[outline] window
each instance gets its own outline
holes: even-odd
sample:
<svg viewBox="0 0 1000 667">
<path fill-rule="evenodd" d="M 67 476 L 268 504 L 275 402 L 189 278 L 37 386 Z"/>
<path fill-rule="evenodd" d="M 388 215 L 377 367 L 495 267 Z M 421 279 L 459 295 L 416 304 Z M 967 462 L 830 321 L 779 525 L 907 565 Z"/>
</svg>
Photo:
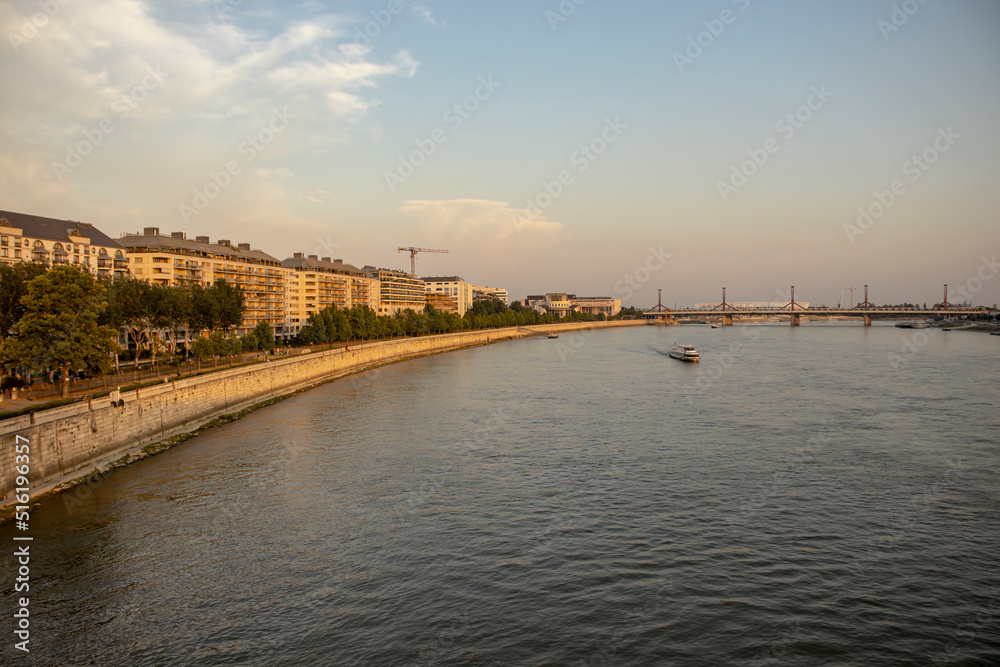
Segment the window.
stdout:
<svg viewBox="0 0 1000 667">
<path fill-rule="evenodd" d="M 0 245 L 5 246 L 9 245 L 8 244 L 8 237 L 6 236 L 0 236 Z"/>
<path fill-rule="evenodd" d="M 8 252 L 7 248 L 3 248 L 1 249 L 0 250 L 0 257 L 6 257 L 8 256 Z"/>
<path fill-rule="evenodd" d="M 134 256 L 136 257 L 132 257 L 131 262 L 139 264 L 143 263 L 143 258 L 140 256 Z M 102 249 L 102 253 L 103 255 L 103 251 Z"/>
<path fill-rule="evenodd" d="M 15 252 L 15 258 L 20 259 L 21 257 L 21 251 L 20 249 L 16 249 Z"/>
</svg>

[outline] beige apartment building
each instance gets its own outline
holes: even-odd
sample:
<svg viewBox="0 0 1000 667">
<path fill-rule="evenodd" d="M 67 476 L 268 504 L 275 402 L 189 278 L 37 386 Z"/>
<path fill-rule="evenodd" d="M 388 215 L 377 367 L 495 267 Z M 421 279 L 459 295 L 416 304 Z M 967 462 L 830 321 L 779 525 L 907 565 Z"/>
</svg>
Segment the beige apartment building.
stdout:
<svg viewBox="0 0 1000 667">
<path fill-rule="evenodd" d="M 408 309 L 421 313 L 426 303 L 426 287 L 422 280 L 402 271 L 386 269 L 377 269 L 372 266 L 365 266 L 364 270 L 370 275 L 378 280 L 380 285 L 379 306 L 376 312 L 380 315 L 392 315 Z"/>
<path fill-rule="evenodd" d="M 285 289 L 290 270 L 283 267 L 281 261 L 245 243 L 234 245 L 228 240 L 219 240 L 213 244 L 207 236 L 198 236 L 193 240 L 188 239 L 184 232 L 174 232 L 168 236 L 161 235 L 158 228 L 148 227 L 140 234 L 126 234 L 117 241 L 125 248 L 132 273 L 136 278 L 157 284 L 198 284 L 208 287 L 220 279 L 243 288 L 247 307 L 244 323 L 237 332 L 241 335 L 252 329 L 261 321 L 269 322 L 276 335 L 280 335 L 285 325 Z"/>
<path fill-rule="evenodd" d="M 70 265 L 82 268 L 99 277 L 121 277 L 129 274 L 129 265 L 123 246 L 88 223 L 76 221 L 62 220 L 0 210 L 0 262 L 11 264 L 22 262 L 38 262 L 49 266 Z"/>
<path fill-rule="evenodd" d="M 472 286 L 473 303 L 496 298 L 503 302 L 506 306 L 508 303 L 508 293 L 506 289 L 486 286 Z"/>
<path fill-rule="evenodd" d="M 379 313 L 380 299 L 380 282 L 367 272 L 339 259 L 294 253 L 293 257 L 282 261 L 283 267 L 289 271 L 285 299 L 285 325 L 282 332 L 285 337 L 295 336 L 306 322 L 309 316 L 332 305 L 345 310 L 356 305 L 365 305 Z"/>
<path fill-rule="evenodd" d="M 443 294 L 428 292 L 425 295 L 427 305 L 431 305 L 436 310 L 440 312 L 453 313 L 458 314 L 458 306 L 455 297 Z"/>
<path fill-rule="evenodd" d="M 442 277 L 426 277 L 422 279 L 426 286 L 427 293 L 442 294 L 449 295 L 455 298 L 458 306 L 458 314 L 463 315 L 472 307 L 473 299 L 473 286 L 460 277 L 456 276 L 446 276 Z"/>
</svg>

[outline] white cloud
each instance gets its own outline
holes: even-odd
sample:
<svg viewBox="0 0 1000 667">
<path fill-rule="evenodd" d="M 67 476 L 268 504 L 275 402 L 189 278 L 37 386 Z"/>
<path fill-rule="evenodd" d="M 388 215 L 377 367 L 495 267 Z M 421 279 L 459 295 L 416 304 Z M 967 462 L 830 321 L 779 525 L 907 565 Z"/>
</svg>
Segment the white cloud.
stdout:
<svg viewBox="0 0 1000 667">
<path fill-rule="evenodd" d="M 524 209 L 511 208 L 507 202 L 476 199 L 458 199 L 454 200 L 408 200 L 400 207 L 400 211 L 418 219 L 426 233 L 438 236 L 463 237 L 475 235 L 484 240 L 495 240 L 509 237 L 519 232 L 554 233 L 565 229 L 561 222 L 548 220 L 544 213 L 534 213 Z"/>
<path fill-rule="evenodd" d="M 412 10 L 416 13 L 421 16 L 430 24 L 436 27 L 445 27 L 444 22 L 436 19 L 429 8 L 424 5 L 412 5 Z"/>
<path fill-rule="evenodd" d="M 169 22 L 139 0 L 107 0 L 98 11 L 85 3 L 68 3 L 12 55 L 8 52 L 5 83 L 19 95 L 7 97 L 2 111 L 4 131 L 19 144 L 22 137 L 49 138 L 61 143 L 101 118 L 115 118 L 115 104 L 144 80 L 150 68 L 166 73 L 163 82 L 132 109 L 129 117 L 161 119 L 163 124 L 151 130 L 209 132 L 215 128 L 196 124 L 249 121 L 255 125 L 262 111 L 271 106 L 295 105 L 300 119 L 313 127 L 309 140 L 322 136 L 333 142 L 341 136 L 331 121 L 356 119 L 372 106 L 364 94 L 392 77 L 412 77 L 419 65 L 405 50 L 380 63 L 369 59 L 370 52 L 349 44 L 350 38 L 343 18 L 327 14 L 287 26 L 272 37 L 217 21 L 194 23 Z M 21 17 L 38 11 L 35 2 L 20 0 L 0 6 L 0 31 L 4 35 L 21 30 Z"/>
<path fill-rule="evenodd" d="M 255 170 L 254 172 L 256 176 L 277 181 L 281 181 L 291 177 L 294 175 L 289 169 L 282 167 L 278 168 L 260 168 Z"/>
</svg>

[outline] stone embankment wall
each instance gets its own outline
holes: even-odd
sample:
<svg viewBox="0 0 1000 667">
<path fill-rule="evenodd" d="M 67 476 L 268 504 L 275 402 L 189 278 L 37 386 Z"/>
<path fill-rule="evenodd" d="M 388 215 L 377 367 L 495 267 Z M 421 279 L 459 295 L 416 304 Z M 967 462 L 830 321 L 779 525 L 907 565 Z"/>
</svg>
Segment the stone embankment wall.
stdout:
<svg viewBox="0 0 1000 667">
<path fill-rule="evenodd" d="M 0 507 L 14 501 L 16 466 L 25 460 L 16 458 L 15 445 L 27 441 L 30 447 L 29 477 L 32 497 L 68 480 L 88 474 L 94 469 L 150 444 L 196 430 L 219 416 L 235 413 L 271 399 L 277 398 L 360 370 L 399 360 L 538 334 L 620 326 L 639 325 L 643 322 L 567 323 L 563 324 L 476 331 L 373 343 L 279 359 L 247 367 L 219 371 L 120 394 L 125 405 L 113 406 L 110 398 L 104 397 L 5 420 L 0 425 Z"/>
</svg>

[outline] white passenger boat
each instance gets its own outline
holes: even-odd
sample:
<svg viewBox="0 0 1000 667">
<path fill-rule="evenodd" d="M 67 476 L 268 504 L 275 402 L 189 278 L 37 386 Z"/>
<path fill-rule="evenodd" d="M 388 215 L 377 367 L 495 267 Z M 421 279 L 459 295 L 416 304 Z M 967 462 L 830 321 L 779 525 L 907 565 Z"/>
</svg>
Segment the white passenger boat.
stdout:
<svg viewBox="0 0 1000 667">
<path fill-rule="evenodd" d="M 699 362 L 700 360 L 699 354 L 693 345 L 678 344 L 676 342 L 669 354 L 673 358 L 687 362 Z"/>
</svg>

